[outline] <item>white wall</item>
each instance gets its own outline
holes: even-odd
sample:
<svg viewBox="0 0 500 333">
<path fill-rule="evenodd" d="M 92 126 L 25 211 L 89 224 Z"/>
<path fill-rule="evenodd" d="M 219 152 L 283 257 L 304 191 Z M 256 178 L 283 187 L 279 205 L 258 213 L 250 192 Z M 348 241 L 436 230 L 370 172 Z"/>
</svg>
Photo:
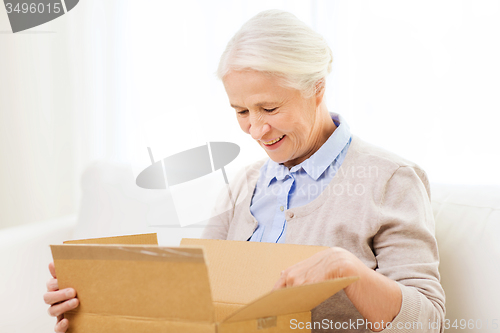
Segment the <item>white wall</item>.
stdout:
<svg viewBox="0 0 500 333">
<path fill-rule="evenodd" d="M 500 160 L 498 145 L 500 136 L 497 126 L 500 120 L 500 101 L 497 96 L 500 88 L 500 1 L 389 1 L 385 0 L 373 2 L 350 1 L 342 10 L 345 15 L 336 15 L 339 30 L 332 42 L 336 44 L 338 72 L 334 75 L 337 88 L 334 92 L 334 107 L 348 116 L 354 132 L 366 139 L 417 162 L 428 172 L 431 181 L 459 184 L 500 184 L 500 176 L 497 171 Z"/>
<path fill-rule="evenodd" d="M 74 170 L 76 158 L 74 148 L 75 137 L 73 128 L 74 114 L 70 107 L 72 90 L 68 55 L 68 46 L 62 33 L 28 33 L 16 35 L 4 32 L 10 28 L 4 6 L 0 6 L 0 65 L 0 227 L 4 227 L 56 217 L 74 212 L 76 208 L 75 196 L 77 183 L 77 176 Z"/>
<path fill-rule="evenodd" d="M 124 92 L 119 90 L 122 79 L 120 44 L 125 37 L 121 33 L 119 21 L 125 17 L 115 10 L 127 2 L 86 0 L 82 2 L 69 13 L 55 20 L 38 27 L 15 34 L 10 33 L 10 26 L 4 6 L 0 6 L 0 158 L 0 228 L 43 220 L 77 212 L 80 199 L 80 178 L 83 171 L 93 160 L 106 157 L 121 160 L 120 152 L 123 146 L 123 129 L 119 120 Z"/>
</svg>

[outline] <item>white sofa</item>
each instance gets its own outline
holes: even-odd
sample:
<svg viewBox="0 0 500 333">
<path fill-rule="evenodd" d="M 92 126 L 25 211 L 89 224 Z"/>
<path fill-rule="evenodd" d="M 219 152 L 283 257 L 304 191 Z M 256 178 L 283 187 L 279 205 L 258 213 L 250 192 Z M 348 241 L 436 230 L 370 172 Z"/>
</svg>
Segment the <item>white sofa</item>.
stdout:
<svg viewBox="0 0 500 333">
<path fill-rule="evenodd" d="M 59 244 L 64 240 L 71 238 L 76 224 L 76 216 L 72 215 L 58 219 L 36 223 L 8 229 L 0 229 L 0 332 L 11 333 L 32 333 L 53 332 L 54 320 L 47 315 L 47 307 L 43 301 L 42 296 L 46 289 L 45 283 L 49 278 L 48 264 L 51 260 L 49 244 Z"/>
<path fill-rule="evenodd" d="M 500 332 L 500 186 L 469 186 L 433 184 L 431 191 L 433 208 L 436 224 L 436 237 L 439 245 L 441 282 L 446 294 L 446 300 L 447 318 L 451 327 L 455 323 L 460 329 L 452 328 L 446 331 L 455 332 Z M 460 320 L 467 323 L 467 327 L 462 330 Z"/>
<path fill-rule="evenodd" d="M 166 224 L 162 227 L 151 227 L 151 220 L 145 217 L 154 210 L 156 218 L 161 218 L 160 207 L 164 204 L 159 194 L 147 195 L 127 185 L 133 178 L 130 170 L 124 168 L 118 170 L 97 165 L 84 175 L 82 210 L 78 224 L 76 216 L 69 216 L 54 220 L 0 230 L 0 332 L 18 333 L 53 332 L 54 319 L 47 316 L 47 307 L 42 300 L 46 281 L 49 277 L 47 266 L 51 259 L 49 244 L 59 244 L 64 240 L 79 237 L 146 232 L 158 232 L 160 245 L 177 245 L 181 237 L 199 237 L 202 228 L 181 228 Z M 432 188 L 433 198 L 432 202 L 436 221 L 436 232 L 441 258 L 440 272 L 447 299 L 447 316 L 451 326 L 456 318 L 458 324 L 462 318 L 470 325 L 473 319 L 473 328 L 447 331 L 500 333 L 500 328 L 493 329 L 494 320 L 500 326 L 500 285 L 497 281 L 500 277 L 500 187 L 444 185 L 434 184 Z M 476 328 L 480 320 L 482 324 L 482 329 Z"/>
</svg>

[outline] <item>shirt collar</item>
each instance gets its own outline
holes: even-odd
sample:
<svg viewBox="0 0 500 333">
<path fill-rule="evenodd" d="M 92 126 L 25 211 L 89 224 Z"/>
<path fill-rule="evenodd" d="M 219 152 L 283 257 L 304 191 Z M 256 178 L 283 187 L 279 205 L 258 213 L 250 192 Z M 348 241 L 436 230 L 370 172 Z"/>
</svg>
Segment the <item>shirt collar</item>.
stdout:
<svg viewBox="0 0 500 333">
<path fill-rule="evenodd" d="M 328 167 L 332 164 L 349 141 L 351 135 L 349 126 L 339 114 L 333 113 L 329 113 L 337 128 L 333 133 L 321 147 L 310 157 L 298 165 L 294 166 L 290 170 L 282 164 L 274 162 L 270 158 L 266 164 L 265 185 L 268 187 L 273 179 L 282 180 L 287 176 L 302 169 L 312 178 L 316 180 L 323 174 Z"/>
</svg>

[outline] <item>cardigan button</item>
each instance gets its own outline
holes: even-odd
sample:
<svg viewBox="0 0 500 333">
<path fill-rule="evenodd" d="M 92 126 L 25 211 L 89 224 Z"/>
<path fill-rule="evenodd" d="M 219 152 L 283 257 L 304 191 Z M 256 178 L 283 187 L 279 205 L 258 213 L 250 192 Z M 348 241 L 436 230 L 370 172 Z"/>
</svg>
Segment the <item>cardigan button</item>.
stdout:
<svg viewBox="0 0 500 333">
<path fill-rule="evenodd" d="M 292 212 L 288 212 L 287 214 L 288 218 L 293 218 L 294 217 L 294 213 Z"/>
</svg>

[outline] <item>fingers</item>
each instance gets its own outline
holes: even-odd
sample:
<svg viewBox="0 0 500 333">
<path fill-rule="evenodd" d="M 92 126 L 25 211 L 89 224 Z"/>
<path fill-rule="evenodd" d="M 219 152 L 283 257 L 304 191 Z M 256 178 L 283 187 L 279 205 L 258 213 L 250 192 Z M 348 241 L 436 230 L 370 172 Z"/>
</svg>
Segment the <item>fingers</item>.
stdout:
<svg viewBox="0 0 500 333">
<path fill-rule="evenodd" d="M 54 277 L 52 278 L 56 278 L 56 275 L 55 266 L 53 262 L 52 261 L 49 265 L 49 270 L 51 274 Z"/>
<path fill-rule="evenodd" d="M 49 265 L 49 270 L 53 278 L 50 279 L 47 283 L 47 293 L 43 295 L 45 303 L 51 305 L 51 306 L 48 310 L 49 315 L 57 317 L 57 323 L 54 329 L 55 333 L 65 333 L 69 326 L 69 320 L 64 318 L 63 313 L 75 308 L 79 305 L 79 300 L 75 298 L 76 294 L 75 290 L 71 288 L 59 290 L 54 263 L 52 261 Z"/>
<path fill-rule="evenodd" d="M 272 290 L 274 290 L 286 287 L 286 279 L 284 277 L 284 272 L 286 271 L 282 271 L 279 279 L 275 284 Z"/>
<path fill-rule="evenodd" d="M 50 263 L 49 266 L 49 270 L 53 278 L 49 279 L 49 280 L 46 285 L 47 287 L 47 291 L 50 292 L 59 290 L 55 272 L 55 268 L 54 263 Z"/>
<path fill-rule="evenodd" d="M 77 298 L 73 298 L 73 299 L 65 301 L 66 302 L 56 304 L 51 306 L 48 310 L 49 315 L 56 317 L 61 315 L 66 312 L 75 308 L 79 305 L 79 301 Z"/>
<path fill-rule="evenodd" d="M 52 278 L 47 282 L 46 287 L 47 285 L 47 291 L 50 292 L 56 291 L 59 290 L 58 284 L 58 280 L 56 279 Z"/>
<path fill-rule="evenodd" d="M 274 286 L 273 289 L 274 290 L 287 287 L 291 287 L 301 285 L 309 282 L 304 277 L 304 275 L 302 271 L 296 269 L 292 266 L 286 270 L 282 271 L 279 279 Z"/>
<path fill-rule="evenodd" d="M 281 272 L 280 278 L 279 279 L 274 286 L 273 289 L 274 290 L 288 287 L 293 286 L 293 274 L 290 274 L 290 273 L 293 266 Z"/>
<path fill-rule="evenodd" d="M 56 291 L 50 291 L 46 293 L 45 293 L 43 297 L 46 304 L 53 305 L 57 303 L 65 301 L 73 298 L 76 297 L 76 292 L 73 288 L 69 288 L 65 289 Z"/>
<path fill-rule="evenodd" d="M 55 333 L 64 333 L 66 332 L 69 325 L 68 319 L 62 319 L 56 324 L 55 329 Z"/>
<path fill-rule="evenodd" d="M 332 253 L 329 249 L 316 253 L 316 254 L 292 266 L 281 272 L 280 278 L 273 287 L 273 290 L 286 287 L 290 287 L 323 281 L 327 279 L 328 270 L 332 268 L 330 260 Z"/>
</svg>

